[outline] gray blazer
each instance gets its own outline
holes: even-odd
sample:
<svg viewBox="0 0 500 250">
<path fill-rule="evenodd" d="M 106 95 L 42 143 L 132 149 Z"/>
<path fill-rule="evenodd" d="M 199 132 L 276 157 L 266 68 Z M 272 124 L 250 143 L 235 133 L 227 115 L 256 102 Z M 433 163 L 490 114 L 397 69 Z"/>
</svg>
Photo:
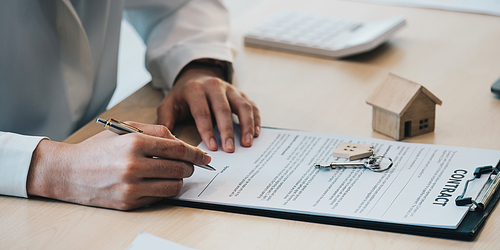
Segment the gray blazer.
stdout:
<svg viewBox="0 0 500 250">
<path fill-rule="evenodd" d="M 227 42 L 229 31 L 229 22 L 227 13 L 223 5 L 217 0 L 136 0 L 132 1 L 116 0 L 46 0 L 42 1 L 24 0 L 0 0 L 0 131 L 14 132 L 23 134 L 48 136 L 55 140 L 62 140 L 104 110 L 111 97 L 116 85 L 119 36 L 122 13 L 130 21 L 147 44 L 146 66 L 151 73 L 154 86 L 168 89 L 182 67 L 191 61 L 200 58 L 214 58 L 231 62 L 232 56 Z"/>
</svg>

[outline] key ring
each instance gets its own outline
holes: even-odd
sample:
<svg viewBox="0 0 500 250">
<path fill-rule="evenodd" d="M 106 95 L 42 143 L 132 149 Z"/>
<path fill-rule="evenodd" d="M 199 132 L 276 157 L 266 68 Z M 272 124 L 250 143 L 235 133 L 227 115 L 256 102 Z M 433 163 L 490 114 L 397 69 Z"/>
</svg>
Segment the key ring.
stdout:
<svg viewBox="0 0 500 250">
<path fill-rule="evenodd" d="M 368 160 L 365 164 L 365 168 L 366 168 L 374 172 L 381 172 L 389 170 L 393 165 L 394 162 L 393 161 L 391 157 L 383 155 L 384 156 L 370 156 Z M 383 168 L 380 168 L 380 163 L 384 158 L 388 159 L 390 162 L 390 163 L 387 167 Z"/>
<path fill-rule="evenodd" d="M 392 158 L 386 155 L 378 156 L 374 155 L 373 146 L 368 145 L 364 144 L 350 143 L 343 142 L 334 150 L 333 155 L 335 157 L 342 158 L 346 158 L 350 160 L 349 162 L 323 162 L 315 163 L 314 166 L 317 169 L 334 169 L 342 167 L 363 167 L 368 169 L 374 172 L 382 172 L 388 170 L 392 167 L 394 163 Z M 381 168 L 380 164 L 384 158 L 388 159 L 390 163 L 387 167 Z M 351 161 L 357 159 L 364 158 L 369 157 L 361 161 Z"/>
</svg>

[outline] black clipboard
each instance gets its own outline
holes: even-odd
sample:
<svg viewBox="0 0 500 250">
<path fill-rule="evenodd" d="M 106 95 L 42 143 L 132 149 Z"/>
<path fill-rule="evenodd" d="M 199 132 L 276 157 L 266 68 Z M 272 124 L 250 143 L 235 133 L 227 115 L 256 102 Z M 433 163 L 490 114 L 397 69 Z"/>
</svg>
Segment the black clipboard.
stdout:
<svg viewBox="0 0 500 250">
<path fill-rule="evenodd" d="M 165 204 L 188 207 L 243 214 L 269 217 L 274 218 L 293 220 L 316 223 L 367 229 L 426 236 L 467 241 L 473 241 L 484 225 L 486 220 L 495 207 L 500 197 L 500 188 L 497 188 L 494 192 L 485 208 L 480 211 L 468 212 L 457 229 L 451 229 L 420 226 L 362 220 L 323 216 L 311 215 L 300 213 L 296 213 L 250 208 L 236 206 L 212 204 L 188 201 L 184 201 L 171 198 L 164 199 Z M 495 168 L 500 170 L 500 161 Z"/>
</svg>

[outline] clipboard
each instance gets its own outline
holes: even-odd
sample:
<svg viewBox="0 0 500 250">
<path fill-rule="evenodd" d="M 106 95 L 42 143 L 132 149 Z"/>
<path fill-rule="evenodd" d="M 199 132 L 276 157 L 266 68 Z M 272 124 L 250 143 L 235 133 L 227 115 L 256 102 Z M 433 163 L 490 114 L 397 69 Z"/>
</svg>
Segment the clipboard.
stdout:
<svg viewBox="0 0 500 250">
<path fill-rule="evenodd" d="M 477 209 L 474 211 L 469 211 L 456 229 L 452 229 L 431 227 L 371 221 L 324 216 L 311 215 L 307 214 L 277 211 L 228 205 L 210 204 L 198 202 L 186 201 L 169 198 L 164 199 L 164 203 L 171 205 L 235 213 L 260 216 L 283 219 L 293 220 L 323 224 L 351 227 L 392 232 L 434 237 L 459 240 L 468 241 L 473 241 L 484 225 L 488 217 L 496 206 L 497 203 L 500 198 L 500 188 L 497 187 L 492 191 L 488 202 L 483 209 Z M 500 170 L 500 162 L 498 162 L 495 169 Z"/>
</svg>

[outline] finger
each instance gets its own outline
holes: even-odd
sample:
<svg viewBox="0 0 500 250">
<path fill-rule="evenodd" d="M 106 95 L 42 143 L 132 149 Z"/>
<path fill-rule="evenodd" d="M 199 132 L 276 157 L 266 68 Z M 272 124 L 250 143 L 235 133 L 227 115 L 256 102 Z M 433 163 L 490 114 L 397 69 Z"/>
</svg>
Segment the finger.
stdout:
<svg viewBox="0 0 500 250">
<path fill-rule="evenodd" d="M 144 134 L 168 139 L 176 139 L 176 138 L 166 126 L 160 125 L 154 125 L 135 122 L 129 121 L 125 122 L 130 125 L 138 128 L 142 130 Z"/>
<path fill-rule="evenodd" d="M 261 127 L 261 121 L 260 112 L 255 103 L 251 102 L 251 103 L 253 107 L 254 121 L 254 138 L 258 137 L 260 135 Z"/>
<path fill-rule="evenodd" d="M 158 124 L 166 126 L 169 130 L 173 130 L 175 125 L 176 121 L 182 119 L 183 107 L 184 107 L 183 103 L 179 103 L 175 97 L 171 97 L 173 92 L 169 92 L 165 97 L 160 105 L 157 110 L 157 115 L 158 119 L 157 122 Z"/>
<path fill-rule="evenodd" d="M 183 179 L 146 179 L 139 183 L 138 187 L 141 193 L 142 194 L 147 197 L 168 197 L 177 195 L 181 191 L 183 184 Z"/>
<path fill-rule="evenodd" d="M 157 115 L 158 119 L 157 123 L 165 126 L 171 130 L 173 130 L 175 123 L 177 119 L 176 118 L 175 111 L 173 106 L 170 102 L 169 100 L 165 100 L 162 104 L 157 110 Z"/>
<path fill-rule="evenodd" d="M 143 158 L 140 163 L 141 169 L 130 178 L 154 178 L 175 179 L 179 179 L 186 178 L 192 175 L 194 171 L 193 164 L 183 161 L 171 160 L 159 158 Z"/>
<path fill-rule="evenodd" d="M 191 93 L 187 100 L 193 117 L 195 121 L 198 131 L 204 143 L 209 150 L 216 151 L 218 148 L 213 128 L 212 117 L 210 110 L 210 107 L 207 101 L 207 98 L 204 92 L 200 91 L 196 91 L 195 93 Z"/>
<path fill-rule="evenodd" d="M 260 111 L 257 107 L 257 105 L 253 102 L 242 92 L 240 92 L 241 96 L 242 96 L 248 101 L 249 101 L 252 107 L 253 112 L 254 116 L 254 138 L 258 137 L 260 135 L 261 127 L 261 122 Z"/>
<path fill-rule="evenodd" d="M 225 90 L 221 88 L 213 88 L 208 92 L 208 96 L 217 124 L 218 128 L 220 132 L 223 150 L 230 153 L 234 152 L 235 149 L 234 144 L 234 137 L 232 117 L 232 113 L 231 108 L 228 101 Z"/>
<path fill-rule="evenodd" d="M 250 102 L 247 100 L 235 90 L 230 90 L 227 94 L 229 102 L 230 102 L 232 110 L 238 115 L 239 121 L 241 128 L 241 145 L 246 147 L 250 147 L 252 145 L 254 136 L 254 119 L 253 108 Z"/>
<path fill-rule="evenodd" d="M 154 156 L 166 159 L 180 160 L 183 161 L 190 162 L 194 164 L 205 165 L 209 163 L 211 159 L 207 153 L 200 149 L 189 145 L 180 140 L 174 140 L 154 137 L 146 135 L 141 135 L 138 140 L 135 148 L 140 150 L 144 156 L 150 157 Z"/>
</svg>

